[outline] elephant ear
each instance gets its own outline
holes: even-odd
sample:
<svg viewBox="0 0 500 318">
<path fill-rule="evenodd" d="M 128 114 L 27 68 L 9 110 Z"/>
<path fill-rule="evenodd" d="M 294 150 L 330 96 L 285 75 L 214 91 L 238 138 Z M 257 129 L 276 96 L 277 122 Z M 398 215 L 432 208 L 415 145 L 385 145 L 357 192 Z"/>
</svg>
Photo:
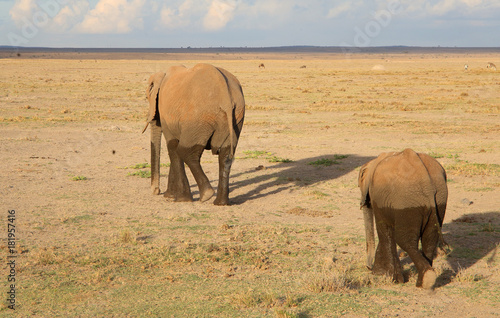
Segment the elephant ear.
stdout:
<svg viewBox="0 0 500 318">
<path fill-rule="evenodd" d="M 376 158 L 363 165 L 360 169 L 358 179 L 358 186 L 361 191 L 361 195 L 360 208 L 366 207 L 370 208 L 370 201 L 369 190 L 372 180 L 374 172 L 379 163 L 383 160 L 398 153 L 396 152 L 388 152 L 386 153 L 382 153 Z"/>
<path fill-rule="evenodd" d="M 144 127 L 143 132 L 146 130 L 150 122 L 157 116 L 158 108 L 158 97 L 160 88 L 163 81 L 167 73 L 162 72 L 158 72 L 152 75 L 151 75 L 148 81 L 148 85 L 146 89 L 146 95 L 149 102 L 149 108 L 146 126 Z"/>
<path fill-rule="evenodd" d="M 369 207 L 370 202 L 369 195 L 369 186 L 371 182 L 371 178 L 372 174 L 369 169 L 371 165 L 373 160 L 363 165 L 360 169 L 358 179 L 358 187 L 360 188 L 361 194 L 360 208 L 363 208 L 364 206 Z"/>
</svg>

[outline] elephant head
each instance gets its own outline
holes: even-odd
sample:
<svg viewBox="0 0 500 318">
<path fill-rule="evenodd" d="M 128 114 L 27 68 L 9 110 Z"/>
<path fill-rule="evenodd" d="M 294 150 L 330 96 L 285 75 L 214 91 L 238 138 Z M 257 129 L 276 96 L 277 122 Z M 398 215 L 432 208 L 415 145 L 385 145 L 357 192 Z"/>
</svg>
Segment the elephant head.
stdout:
<svg viewBox="0 0 500 318">
<path fill-rule="evenodd" d="M 157 116 L 158 112 L 158 97 L 160 88 L 162 83 L 166 76 L 166 73 L 162 72 L 158 72 L 152 75 L 151 75 L 148 81 L 148 85 L 146 89 L 146 96 L 149 102 L 149 108 L 146 126 L 144 127 L 143 132 L 144 133 L 148 126 L 151 121 Z"/>
</svg>

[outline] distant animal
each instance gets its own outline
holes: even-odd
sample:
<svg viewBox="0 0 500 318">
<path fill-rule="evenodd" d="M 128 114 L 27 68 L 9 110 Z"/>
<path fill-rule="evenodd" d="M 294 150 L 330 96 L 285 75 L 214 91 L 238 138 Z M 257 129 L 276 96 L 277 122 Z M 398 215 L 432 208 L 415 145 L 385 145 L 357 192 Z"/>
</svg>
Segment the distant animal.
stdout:
<svg viewBox="0 0 500 318">
<path fill-rule="evenodd" d="M 494 64 L 490 62 L 487 64 L 487 68 L 490 68 L 496 71 L 496 67 L 495 64 Z"/>
<path fill-rule="evenodd" d="M 301 68 L 306 68 L 306 65 L 302 65 L 302 66 L 299 67 Z"/>
<path fill-rule="evenodd" d="M 375 274 L 390 275 L 394 281 L 400 283 L 404 282 L 400 260 L 397 251 L 396 244 L 406 251 L 418 270 L 417 286 L 429 289 L 435 285 L 436 275 L 432 267 L 433 258 L 439 243 L 444 243 L 441 231 L 446 208 L 448 194 L 445 170 L 435 159 L 428 155 L 415 152 L 409 148 L 401 152 L 395 152 L 383 153 L 361 167 L 358 179 L 358 185 L 361 191 L 361 206 L 364 216 L 367 250 L 367 265 Z M 379 242 L 375 253 L 374 224 L 373 219 L 375 219 Z M 419 251 L 419 241 L 423 247 Z"/>
<path fill-rule="evenodd" d="M 464 66 L 464 70 L 467 71 L 468 71 L 468 64 L 465 64 Z"/>
<path fill-rule="evenodd" d="M 193 200 L 185 170 L 185 163 L 189 167 L 199 188 L 200 201 L 206 201 L 214 195 L 214 191 L 200 164 L 200 160 L 204 149 L 211 149 L 214 155 L 218 155 L 219 167 L 219 181 L 215 205 L 229 205 L 229 175 L 237 144 L 243 124 L 245 109 L 245 102 L 241 86 L 236 77 L 224 69 L 207 64 L 197 64 L 191 69 L 181 66 L 170 67 L 166 73 L 162 72 L 155 73 L 149 78 L 146 93 L 149 104 L 149 110 L 147 122 L 143 132 L 151 125 L 151 187 L 154 194 L 160 194 L 160 183 L 159 178 L 161 139 L 162 132 L 165 138 L 170 161 L 167 190 L 163 196 L 177 202 Z"/>
<path fill-rule="evenodd" d="M 258 67 L 260 68 L 258 69 L 263 68 L 265 69 L 265 66 L 262 62 L 261 65 L 260 63 Z"/>
</svg>

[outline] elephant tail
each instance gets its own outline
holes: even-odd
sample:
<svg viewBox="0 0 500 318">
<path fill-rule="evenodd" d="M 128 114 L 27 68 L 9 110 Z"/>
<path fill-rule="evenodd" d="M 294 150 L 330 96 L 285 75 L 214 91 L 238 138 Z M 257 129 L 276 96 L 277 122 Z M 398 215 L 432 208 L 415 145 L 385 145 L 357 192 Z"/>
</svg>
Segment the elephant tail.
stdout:
<svg viewBox="0 0 500 318">
<path fill-rule="evenodd" d="M 438 247 L 442 247 L 443 248 L 448 245 L 445 241 L 442 232 L 442 226 L 443 220 L 441 220 L 439 212 L 438 205 L 437 206 L 435 195 L 432 198 L 430 203 L 431 213 L 430 217 L 429 222 L 431 222 L 431 225 L 437 228 L 438 240 Z"/>
<path fill-rule="evenodd" d="M 231 161 L 234 157 L 234 153 L 235 149 L 234 140 L 235 135 L 234 128 L 234 107 L 231 107 L 231 112 L 230 114 L 226 114 L 227 116 L 229 130 L 230 146 L 230 155 L 229 159 L 231 159 Z"/>
<path fill-rule="evenodd" d="M 149 121 L 148 121 L 142 131 L 142 134 L 145 132 L 149 125 L 150 124 Z"/>
<path fill-rule="evenodd" d="M 374 261 L 375 251 L 375 245 L 374 222 L 374 216 L 372 208 L 365 205 L 362 206 L 364 218 L 365 228 L 365 234 L 367 254 L 367 265 L 366 263 L 368 269 L 372 269 Z"/>
</svg>

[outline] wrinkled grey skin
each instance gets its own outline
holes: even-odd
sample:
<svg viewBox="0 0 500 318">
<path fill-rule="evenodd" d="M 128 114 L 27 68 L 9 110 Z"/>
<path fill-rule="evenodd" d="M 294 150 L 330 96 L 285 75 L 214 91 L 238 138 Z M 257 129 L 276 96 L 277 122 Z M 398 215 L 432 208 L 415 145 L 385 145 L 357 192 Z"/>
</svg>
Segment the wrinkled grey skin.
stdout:
<svg viewBox="0 0 500 318">
<path fill-rule="evenodd" d="M 229 176 L 234 154 L 243 124 L 245 109 L 245 101 L 240 83 L 233 75 L 224 69 L 205 64 L 199 64 L 190 69 L 183 66 L 173 66 L 165 73 L 159 72 L 150 76 L 146 93 L 150 105 L 146 127 L 151 126 L 151 186 L 154 194 L 160 194 L 159 178 L 161 141 L 162 133 L 165 138 L 170 159 L 170 169 L 165 197 L 177 202 L 193 200 L 185 170 L 184 163 L 189 167 L 197 183 L 200 193 L 200 201 L 207 201 L 214 195 L 214 191 L 200 164 L 201 155 L 205 149 L 211 149 L 213 154 L 219 156 L 219 181 L 215 205 L 229 205 Z"/>
<path fill-rule="evenodd" d="M 440 164 L 434 159 L 426 154 L 416 153 L 409 148 L 401 152 L 382 153 L 376 158 L 362 166 L 359 173 L 358 184 L 361 191 L 361 206 L 364 214 L 367 248 L 367 266 L 372 269 L 374 274 L 383 274 L 391 276 L 395 282 L 404 282 L 401 265 L 397 251 L 396 244 L 406 251 L 414 263 L 418 271 L 417 287 L 431 288 L 435 285 L 436 275 L 432 267 L 434 255 L 439 242 L 444 243 L 441 231 L 446 208 L 448 192 L 446 182 L 446 173 Z M 374 222 L 375 219 L 379 242 L 375 253 Z M 419 240 L 422 244 L 422 250 L 418 250 Z"/>
</svg>

